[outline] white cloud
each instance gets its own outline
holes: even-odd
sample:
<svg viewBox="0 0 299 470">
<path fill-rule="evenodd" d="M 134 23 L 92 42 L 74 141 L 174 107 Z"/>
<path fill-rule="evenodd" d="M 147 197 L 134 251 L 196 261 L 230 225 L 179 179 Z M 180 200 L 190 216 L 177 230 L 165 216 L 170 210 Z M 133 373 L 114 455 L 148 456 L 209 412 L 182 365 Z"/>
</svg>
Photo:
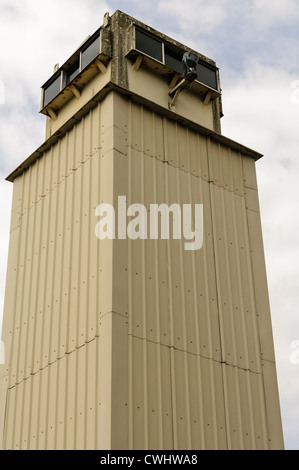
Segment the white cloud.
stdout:
<svg viewBox="0 0 299 470">
<path fill-rule="evenodd" d="M 185 1 L 177 0 L 161 0 L 158 4 L 158 11 L 166 15 L 170 18 L 176 17 L 176 22 L 179 22 L 181 30 L 188 31 L 196 29 L 201 33 L 211 33 L 216 27 L 227 19 L 228 11 L 227 7 L 230 2 L 227 0 L 212 0 L 208 1 L 204 0 L 189 0 Z"/>
<path fill-rule="evenodd" d="M 294 22 L 298 20 L 299 16 L 299 6 L 297 0 L 254 0 L 252 3 L 251 18 L 252 16 L 253 21 L 263 27 L 269 27 L 274 25 L 278 23 L 286 23 L 291 21 Z"/>
</svg>

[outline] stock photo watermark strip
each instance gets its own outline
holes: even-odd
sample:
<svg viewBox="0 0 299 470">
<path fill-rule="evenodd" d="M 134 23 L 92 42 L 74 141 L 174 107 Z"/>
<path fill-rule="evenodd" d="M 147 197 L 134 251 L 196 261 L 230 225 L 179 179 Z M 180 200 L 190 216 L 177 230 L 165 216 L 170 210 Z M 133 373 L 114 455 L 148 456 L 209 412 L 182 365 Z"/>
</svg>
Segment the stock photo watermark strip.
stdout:
<svg viewBox="0 0 299 470">
<path fill-rule="evenodd" d="M 160 238 L 166 240 L 171 238 L 171 216 L 172 218 L 172 239 L 175 240 L 185 239 L 184 248 L 187 252 L 201 249 L 203 245 L 203 204 L 183 204 L 182 207 L 178 204 L 166 205 L 168 204 L 150 204 L 149 210 L 142 204 L 136 203 L 127 207 L 126 200 L 126 196 L 118 196 L 117 218 L 115 208 L 110 204 L 103 203 L 96 207 L 95 215 L 102 218 L 96 225 L 95 230 L 96 237 L 100 240 L 109 239 L 128 239 L 135 240 L 140 239 L 145 240 L 149 239 L 156 240 Z M 159 229 L 159 221 L 160 223 L 160 232 Z"/>
</svg>

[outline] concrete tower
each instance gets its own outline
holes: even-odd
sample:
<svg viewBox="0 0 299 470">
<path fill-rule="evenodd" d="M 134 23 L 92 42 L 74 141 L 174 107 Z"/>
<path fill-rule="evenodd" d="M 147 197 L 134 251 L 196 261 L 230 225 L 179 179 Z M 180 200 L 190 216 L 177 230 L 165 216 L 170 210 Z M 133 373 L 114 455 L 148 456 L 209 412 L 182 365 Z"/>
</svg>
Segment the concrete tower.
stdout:
<svg viewBox="0 0 299 470">
<path fill-rule="evenodd" d="M 7 363 L 0 366 L 0 443 L 3 449 L 282 449 L 283 441 L 257 188 L 255 162 L 261 155 L 223 136 L 220 129 L 221 97 L 218 69 L 213 61 L 117 10 L 113 16 L 105 15 L 103 26 L 84 42 L 62 67 L 56 66 L 53 75 L 42 88 L 41 112 L 47 116 L 46 141 L 7 178 L 14 186 L 3 332 Z M 126 206 L 143 204 L 148 212 L 153 204 L 203 205 L 203 246 L 195 250 L 185 249 L 186 238 L 176 239 L 170 229 L 170 237 L 154 237 L 131 239 L 123 228 Z M 98 205 L 105 203 L 115 207 L 118 224 L 115 238 L 97 239 L 96 230 L 99 219 Z M 182 56 L 186 51 L 197 54 L 197 67 L 183 75 Z M 123 206 L 118 209 L 119 195 Z"/>
</svg>

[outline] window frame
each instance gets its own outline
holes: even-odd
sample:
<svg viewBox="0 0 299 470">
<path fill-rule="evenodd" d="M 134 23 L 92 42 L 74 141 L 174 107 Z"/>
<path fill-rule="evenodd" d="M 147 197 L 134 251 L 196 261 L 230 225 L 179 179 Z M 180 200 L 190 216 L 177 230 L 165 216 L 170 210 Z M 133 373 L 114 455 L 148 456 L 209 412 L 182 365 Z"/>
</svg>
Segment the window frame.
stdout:
<svg viewBox="0 0 299 470">
<path fill-rule="evenodd" d="M 81 45 L 79 49 L 73 54 L 69 60 L 73 60 L 73 64 L 69 65 L 66 63 L 56 72 L 53 75 L 42 87 L 43 92 L 42 95 L 42 109 L 46 108 L 49 104 L 53 100 L 67 87 L 75 80 L 77 76 L 85 70 L 90 64 L 94 60 L 100 55 L 101 42 L 100 38 L 101 32 L 97 31 Z M 98 41 L 99 50 L 97 55 L 93 58 L 82 68 L 82 54 L 88 47 L 96 41 Z M 60 84 L 58 93 L 52 98 L 49 101 L 45 102 L 46 91 L 55 81 L 58 77 L 60 73 Z M 69 71 L 79 58 L 79 67 L 77 73 L 68 83 Z"/>
<path fill-rule="evenodd" d="M 159 63 L 165 65 L 163 60 L 164 58 L 164 42 L 156 37 L 148 31 L 141 28 L 135 26 L 134 31 L 134 45 L 135 50 L 152 59 L 157 61 Z M 138 31 L 147 36 L 155 40 L 156 41 L 161 43 L 161 56 L 162 60 L 161 61 L 153 56 L 137 48 L 137 42 L 136 31 Z"/>
<path fill-rule="evenodd" d="M 158 37 L 149 31 L 135 24 L 134 29 L 133 37 L 134 49 L 150 59 L 155 61 L 173 70 L 177 73 L 180 73 L 168 65 L 166 63 L 167 47 L 171 53 L 173 47 L 173 53 L 176 54 L 175 49 L 181 49 L 177 46 L 175 46 L 166 40 Z M 136 30 L 158 41 L 162 43 L 162 61 L 161 61 L 145 52 L 137 48 Z M 217 72 L 218 68 L 214 65 L 210 64 L 199 58 L 199 64 L 206 68 L 210 70 L 215 73 L 215 78 L 216 88 L 202 81 L 198 78 L 194 81 L 202 84 L 207 87 L 220 93 L 220 87 L 218 74 Z M 185 50 L 181 50 L 182 56 Z"/>
</svg>

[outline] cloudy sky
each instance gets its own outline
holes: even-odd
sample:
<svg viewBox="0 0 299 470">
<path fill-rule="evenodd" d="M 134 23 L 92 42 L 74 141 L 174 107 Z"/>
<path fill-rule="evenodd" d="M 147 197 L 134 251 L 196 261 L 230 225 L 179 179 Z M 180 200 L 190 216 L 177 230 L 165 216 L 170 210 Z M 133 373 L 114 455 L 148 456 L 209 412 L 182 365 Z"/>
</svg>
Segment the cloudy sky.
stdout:
<svg viewBox="0 0 299 470">
<path fill-rule="evenodd" d="M 287 449 L 299 449 L 299 365 L 292 362 L 292 344 L 299 340 L 299 184 L 297 179 L 299 170 L 299 0 L 165 0 L 108 1 L 96 0 L 54 0 L 47 2 L 40 0 L 0 0 L 0 242 L 0 322 L 3 308 L 12 189 L 12 184 L 5 181 L 5 177 L 43 142 L 45 131 L 45 118 L 38 113 L 40 104 L 40 87 L 50 76 L 56 63 L 62 64 L 81 43 L 84 39 L 101 25 L 104 13 L 120 9 L 215 60 L 220 69 L 224 111 L 222 122 L 222 133 L 264 154 L 264 158 L 257 163 L 259 190 L 277 364 L 285 443 Z M 295 353 L 293 359 L 299 358 Z"/>
</svg>

